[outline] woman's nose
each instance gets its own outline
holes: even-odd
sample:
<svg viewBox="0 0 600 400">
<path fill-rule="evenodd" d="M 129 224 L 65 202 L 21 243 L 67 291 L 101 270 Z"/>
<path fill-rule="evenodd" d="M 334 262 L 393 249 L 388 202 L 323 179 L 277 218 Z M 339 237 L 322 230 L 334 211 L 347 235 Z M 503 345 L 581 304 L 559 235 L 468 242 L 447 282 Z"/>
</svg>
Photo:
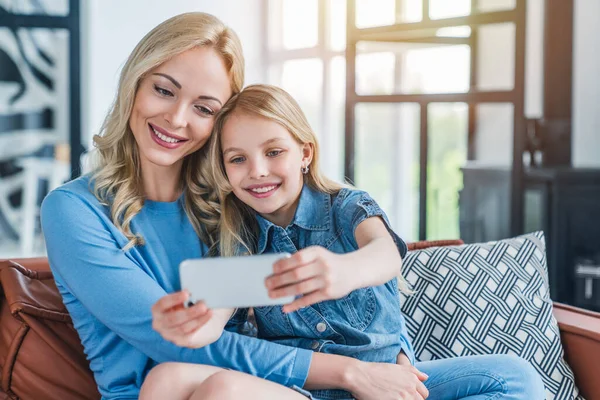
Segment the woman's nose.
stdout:
<svg viewBox="0 0 600 400">
<path fill-rule="evenodd" d="M 165 120 L 170 124 L 172 128 L 184 128 L 187 126 L 186 109 L 185 105 L 179 102 L 174 104 L 173 104 L 171 108 L 165 113 Z"/>
</svg>

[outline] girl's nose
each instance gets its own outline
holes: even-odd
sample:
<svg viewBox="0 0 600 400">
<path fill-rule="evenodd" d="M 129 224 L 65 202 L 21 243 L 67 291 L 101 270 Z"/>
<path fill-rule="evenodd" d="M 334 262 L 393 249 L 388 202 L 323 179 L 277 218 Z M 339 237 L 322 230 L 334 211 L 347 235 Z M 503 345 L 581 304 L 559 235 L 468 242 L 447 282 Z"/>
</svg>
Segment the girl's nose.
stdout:
<svg viewBox="0 0 600 400">
<path fill-rule="evenodd" d="M 252 167 L 250 172 L 252 178 L 259 178 L 261 177 L 268 176 L 268 168 L 267 163 L 262 160 L 257 160 L 252 163 Z"/>
</svg>

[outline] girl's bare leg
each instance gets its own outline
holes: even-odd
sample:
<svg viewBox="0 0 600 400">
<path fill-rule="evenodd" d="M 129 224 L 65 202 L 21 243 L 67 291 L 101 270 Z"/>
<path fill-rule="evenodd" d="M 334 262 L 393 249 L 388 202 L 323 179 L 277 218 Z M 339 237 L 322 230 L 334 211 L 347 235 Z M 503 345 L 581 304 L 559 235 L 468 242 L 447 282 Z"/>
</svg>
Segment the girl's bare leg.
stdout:
<svg viewBox="0 0 600 400">
<path fill-rule="evenodd" d="M 139 400 L 162 400 L 166 399 L 181 400 L 189 400 L 196 389 L 200 387 L 203 382 L 212 375 L 225 370 L 212 366 L 184 363 L 170 362 L 159 364 L 149 372 L 141 388 Z"/>
<path fill-rule="evenodd" d="M 243 373 L 229 370 L 224 370 L 213 374 L 204 380 L 202 384 L 196 389 L 189 400 L 237 400 L 241 399 L 248 400 L 308 400 L 305 396 L 291 389 L 276 383 L 272 382 Z"/>
</svg>

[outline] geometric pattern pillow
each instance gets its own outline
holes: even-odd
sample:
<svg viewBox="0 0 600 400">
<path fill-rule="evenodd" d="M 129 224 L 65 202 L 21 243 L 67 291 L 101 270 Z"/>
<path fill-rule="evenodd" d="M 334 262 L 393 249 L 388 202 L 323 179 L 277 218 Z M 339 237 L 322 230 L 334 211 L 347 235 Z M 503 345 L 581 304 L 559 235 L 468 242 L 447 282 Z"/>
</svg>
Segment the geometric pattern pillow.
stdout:
<svg viewBox="0 0 600 400">
<path fill-rule="evenodd" d="M 412 339 L 417 359 L 422 361 L 460 356 L 486 354 L 514 354 L 530 362 L 541 376 L 545 385 L 547 399 L 567 400 L 580 399 L 572 371 L 564 359 L 558 326 L 553 314 L 549 290 L 545 245 L 543 232 L 536 232 L 514 238 L 486 243 L 432 248 L 410 251 L 403 261 L 403 275 L 415 293 L 407 296 L 400 292 L 403 312 L 405 316 L 409 335 Z"/>
</svg>

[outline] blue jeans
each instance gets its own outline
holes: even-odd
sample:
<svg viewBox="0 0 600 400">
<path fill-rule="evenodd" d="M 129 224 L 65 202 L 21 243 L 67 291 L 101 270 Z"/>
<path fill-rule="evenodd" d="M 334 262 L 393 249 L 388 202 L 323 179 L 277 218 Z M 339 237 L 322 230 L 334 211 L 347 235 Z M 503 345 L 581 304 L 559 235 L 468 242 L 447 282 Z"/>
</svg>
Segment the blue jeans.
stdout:
<svg viewBox="0 0 600 400">
<path fill-rule="evenodd" d="M 430 393 L 429 400 L 456 400 L 460 399 L 479 400 L 505 399 L 509 400 L 545 400 L 545 389 L 542 381 L 536 370 L 526 361 L 516 356 L 502 355 L 481 355 L 450 359 L 420 362 L 415 363 L 416 368 L 426 373 L 429 377 L 425 384 Z"/>
<path fill-rule="evenodd" d="M 506 355 L 481 355 L 422 362 L 416 362 L 415 367 L 430 377 L 424 382 L 429 392 L 428 400 L 544 400 L 545 396 L 543 383 L 537 371 L 527 362 L 519 357 Z M 311 396 L 309 392 L 303 389 L 295 388 L 299 392 L 305 394 L 309 399 L 320 400 Z"/>
</svg>

